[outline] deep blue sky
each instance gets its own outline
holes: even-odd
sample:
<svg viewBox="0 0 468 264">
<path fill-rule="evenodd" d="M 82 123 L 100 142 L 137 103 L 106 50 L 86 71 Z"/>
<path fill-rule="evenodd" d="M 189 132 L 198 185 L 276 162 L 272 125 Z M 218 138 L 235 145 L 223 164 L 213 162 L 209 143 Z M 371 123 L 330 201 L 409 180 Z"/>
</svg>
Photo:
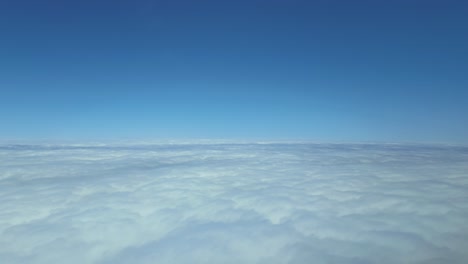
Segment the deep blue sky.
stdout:
<svg viewBox="0 0 468 264">
<path fill-rule="evenodd" d="M 153 1 L 147 0 L 73 1 L 1 0 L 0 8 L 0 139 L 35 138 L 64 139 L 130 138 L 273 138 L 339 141 L 417 141 L 468 142 L 468 1 L 416 0 L 392 1 L 296 1 L 292 0 L 208 1 Z"/>
</svg>

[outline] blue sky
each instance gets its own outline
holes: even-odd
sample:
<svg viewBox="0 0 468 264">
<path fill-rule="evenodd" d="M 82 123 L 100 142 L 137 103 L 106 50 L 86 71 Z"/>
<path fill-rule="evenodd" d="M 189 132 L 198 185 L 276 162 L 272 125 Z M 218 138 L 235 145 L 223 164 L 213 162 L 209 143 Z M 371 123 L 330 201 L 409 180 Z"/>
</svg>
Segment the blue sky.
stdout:
<svg viewBox="0 0 468 264">
<path fill-rule="evenodd" d="M 279 0 L 223 1 L 38 1 L 4 0 L 0 4 L 0 139 L 19 139 L 180 138 L 235 138 L 304 139 L 324 141 L 399 141 L 468 142 L 468 5 L 462 1 L 283 1 Z"/>
</svg>

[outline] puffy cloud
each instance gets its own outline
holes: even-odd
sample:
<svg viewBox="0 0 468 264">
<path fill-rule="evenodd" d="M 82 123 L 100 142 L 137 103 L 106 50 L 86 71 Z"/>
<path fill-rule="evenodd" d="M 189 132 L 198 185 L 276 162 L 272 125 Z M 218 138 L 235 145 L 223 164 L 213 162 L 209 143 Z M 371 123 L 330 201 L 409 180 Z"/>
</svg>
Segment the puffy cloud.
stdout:
<svg viewBox="0 0 468 264">
<path fill-rule="evenodd" d="M 468 148 L 463 146 L 378 144 L 244 143 L 240 144 L 200 142 L 193 144 L 186 142 L 182 144 L 58 145 L 0 145 L 0 263 L 270 263 L 468 263 Z"/>
</svg>

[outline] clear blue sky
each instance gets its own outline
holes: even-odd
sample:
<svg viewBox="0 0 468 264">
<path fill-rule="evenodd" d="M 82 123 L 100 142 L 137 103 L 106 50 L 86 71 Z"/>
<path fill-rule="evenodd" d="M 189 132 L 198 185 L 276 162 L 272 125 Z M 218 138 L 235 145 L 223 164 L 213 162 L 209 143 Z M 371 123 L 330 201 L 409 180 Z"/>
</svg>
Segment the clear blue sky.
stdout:
<svg viewBox="0 0 468 264">
<path fill-rule="evenodd" d="M 281 0 L 218 1 L 82 0 L 71 1 L 1 0 L 0 8 L 0 139 L 28 138 L 73 139 L 124 138 L 269 138 L 344 141 L 419 141 L 468 142 L 468 2 L 439 0 L 307 1 Z"/>
</svg>

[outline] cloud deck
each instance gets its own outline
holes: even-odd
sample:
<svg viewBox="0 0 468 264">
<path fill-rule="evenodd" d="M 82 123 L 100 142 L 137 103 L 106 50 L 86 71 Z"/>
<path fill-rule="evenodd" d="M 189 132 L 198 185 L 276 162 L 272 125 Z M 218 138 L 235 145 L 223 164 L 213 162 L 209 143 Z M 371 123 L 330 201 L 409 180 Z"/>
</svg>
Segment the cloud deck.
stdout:
<svg viewBox="0 0 468 264">
<path fill-rule="evenodd" d="M 0 263 L 312 263 L 448 263 L 468 263 L 468 147 L 391 144 L 274 144 L 207 144 L 75 145 L 0 145 Z"/>
</svg>

